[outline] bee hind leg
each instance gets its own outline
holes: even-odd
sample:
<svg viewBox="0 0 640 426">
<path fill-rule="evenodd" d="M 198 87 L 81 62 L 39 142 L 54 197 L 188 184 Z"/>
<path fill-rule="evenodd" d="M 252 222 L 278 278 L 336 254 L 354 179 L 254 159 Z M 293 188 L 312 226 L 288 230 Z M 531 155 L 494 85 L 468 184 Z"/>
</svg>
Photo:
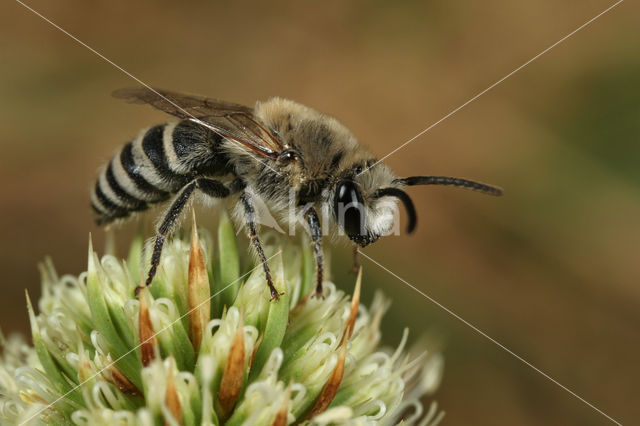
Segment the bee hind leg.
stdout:
<svg viewBox="0 0 640 426">
<path fill-rule="evenodd" d="M 160 263 L 163 246 L 166 239 L 174 227 L 182 212 L 196 189 L 198 189 L 207 195 L 216 198 L 224 198 L 230 195 L 234 188 L 232 183 L 232 191 L 222 183 L 216 180 L 200 178 L 191 182 L 182 188 L 173 201 L 165 213 L 158 227 L 151 259 L 151 265 L 144 285 L 138 286 L 135 290 L 136 298 L 142 288 L 151 285 Z"/>
<path fill-rule="evenodd" d="M 307 222 L 309 234 L 310 234 L 314 248 L 316 260 L 316 297 L 318 298 L 322 297 L 323 287 L 322 289 L 323 277 L 323 255 L 321 241 L 322 232 L 320 222 L 316 211 L 311 207 L 305 211 L 304 215 Z"/>
<path fill-rule="evenodd" d="M 256 250 L 259 259 L 262 264 L 266 279 L 271 295 L 271 300 L 279 300 L 281 293 L 278 292 L 273 283 L 271 274 L 264 251 L 257 233 L 257 226 L 255 218 L 255 209 L 250 196 L 247 192 L 243 192 L 240 196 L 240 201 L 244 209 L 245 215 L 245 222 L 249 232 L 249 237 Z"/>
</svg>

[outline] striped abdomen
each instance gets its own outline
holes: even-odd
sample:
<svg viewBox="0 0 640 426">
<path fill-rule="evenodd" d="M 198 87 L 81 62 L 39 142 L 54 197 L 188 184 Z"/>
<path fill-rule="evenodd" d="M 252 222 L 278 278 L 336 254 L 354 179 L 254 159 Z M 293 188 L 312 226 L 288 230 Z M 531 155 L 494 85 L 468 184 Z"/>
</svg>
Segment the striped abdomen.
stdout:
<svg viewBox="0 0 640 426">
<path fill-rule="evenodd" d="M 96 222 L 102 224 L 128 216 L 133 212 L 147 209 L 151 204 L 163 201 L 169 198 L 197 176 L 212 176 L 225 174 L 230 172 L 226 156 L 219 150 L 222 137 L 199 125 L 186 121 L 170 123 L 155 126 L 142 133 L 133 141 L 126 144 L 101 171 L 91 194 L 91 203 L 96 215 Z"/>
</svg>

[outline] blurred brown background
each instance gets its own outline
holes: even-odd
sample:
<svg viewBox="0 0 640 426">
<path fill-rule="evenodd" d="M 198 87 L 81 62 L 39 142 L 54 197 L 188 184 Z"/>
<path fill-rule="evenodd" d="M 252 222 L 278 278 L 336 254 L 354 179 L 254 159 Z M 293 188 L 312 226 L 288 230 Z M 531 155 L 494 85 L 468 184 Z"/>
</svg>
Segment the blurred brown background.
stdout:
<svg viewBox="0 0 640 426">
<path fill-rule="evenodd" d="M 443 188 L 411 189 L 420 214 L 417 235 L 386 238 L 365 252 L 624 424 L 639 419 L 640 241 L 640 39 L 637 28 L 640 7 L 628 0 L 386 160 L 400 174 L 446 174 L 475 178 L 504 186 L 507 196 L 499 199 Z M 156 86 L 250 104 L 273 95 L 291 98 L 336 116 L 381 157 L 612 4 L 608 1 L 501 0 L 480 2 L 469 0 L 411 3 L 367 2 L 223 3 L 42 1 L 30 0 L 34 8 L 142 80 Z M 109 97 L 112 90 L 135 82 L 18 4 L 7 0 L 0 7 L 0 195 L 0 323 L 4 331 L 28 331 L 23 289 L 39 295 L 38 262 L 49 253 L 60 272 L 77 274 L 84 269 L 88 230 L 101 248 L 105 235 L 92 224 L 87 192 L 101 163 L 141 128 L 167 119 L 150 108 L 128 105 Z M 409 324 L 413 337 L 434 330 L 444 337 L 446 364 L 444 383 L 436 398 L 447 413 L 444 424 L 573 424 L 607 424 L 608 420 L 371 263 L 363 259 L 367 294 L 378 286 L 393 296 L 390 332 Z M 396 344 L 401 336 L 387 332 L 388 343 Z M 126 244 L 127 229 L 117 235 Z"/>
</svg>

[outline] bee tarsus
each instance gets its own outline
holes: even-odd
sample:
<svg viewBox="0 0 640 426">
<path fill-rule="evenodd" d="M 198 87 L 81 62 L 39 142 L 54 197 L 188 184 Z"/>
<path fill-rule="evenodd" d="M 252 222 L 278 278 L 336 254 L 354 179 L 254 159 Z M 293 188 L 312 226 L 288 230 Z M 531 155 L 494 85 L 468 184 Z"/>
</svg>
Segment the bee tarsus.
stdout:
<svg viewBox="0 0 640 426">
<path fill-rule="evenodd" d="M 322 289 L 323 277 L 323 256 L 321 240 L 322 232 L 319 218 L 313 207 L 308 207 L 305 213 L 305 218 L 307 222 L 314 249 L 316 260 L 316 297 L 322 297 L 323 287 Z"/>
</svg>

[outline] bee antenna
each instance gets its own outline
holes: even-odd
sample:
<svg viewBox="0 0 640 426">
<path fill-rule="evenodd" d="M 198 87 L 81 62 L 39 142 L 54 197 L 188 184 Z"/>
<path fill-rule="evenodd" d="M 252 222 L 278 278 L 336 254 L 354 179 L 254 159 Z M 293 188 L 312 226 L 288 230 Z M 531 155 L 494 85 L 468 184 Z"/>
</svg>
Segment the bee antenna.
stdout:
<svg viewBox="0 0 640 426">
<path fill-rule="evenodd" d="M 407 186 L 424 185 L 429 185 L 452 186 L 459 187 L 476 191 L 489 195 L 500 196 L 504 193 L 501 188 L 475 181 L 455 177 L 437 176 L 413 176 L 411 177 L 403 178 L 394 180 L 393 183 L 407 185 Z"/>
<path fill-rule="evenodd" d="M 406 209 L 408 215 L 409 221 L 407 228 L 407 233 L 412 233 L 416 226 L 417 220 L 416 210 L 412 201 L 408 194 L 400 189 L 396 188 L 390 187 L 388 188 L 382 188 L 377 190 L 374 194 L 374 198 L 379 198 L 385 196 L 392 196 L 397 198 L 402 202 Z"/>
</svg>

